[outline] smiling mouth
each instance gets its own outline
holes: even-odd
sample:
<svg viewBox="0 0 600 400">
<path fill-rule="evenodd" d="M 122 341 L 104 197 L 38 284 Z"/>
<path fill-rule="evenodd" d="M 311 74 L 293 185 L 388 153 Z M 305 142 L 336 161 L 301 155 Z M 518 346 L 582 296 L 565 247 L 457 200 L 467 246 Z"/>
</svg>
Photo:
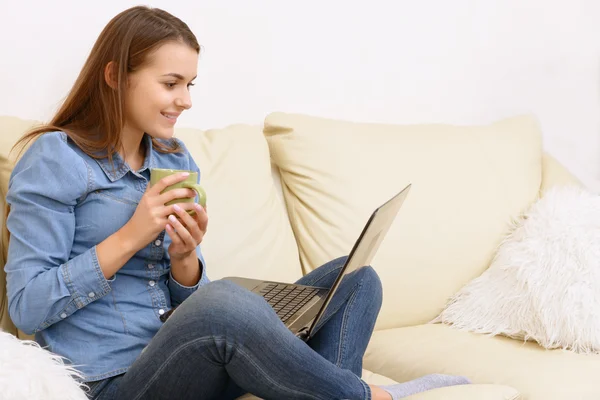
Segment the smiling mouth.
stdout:
<svg viewBox="0 0 600 400">
<path fill-rule="evenodd" d="M 169 120 L 176 121 L 178 116 L 177 115 L 173 115 L 164 113 L 160 113 L 165 117 L 169 119 Z"/>
</svg>

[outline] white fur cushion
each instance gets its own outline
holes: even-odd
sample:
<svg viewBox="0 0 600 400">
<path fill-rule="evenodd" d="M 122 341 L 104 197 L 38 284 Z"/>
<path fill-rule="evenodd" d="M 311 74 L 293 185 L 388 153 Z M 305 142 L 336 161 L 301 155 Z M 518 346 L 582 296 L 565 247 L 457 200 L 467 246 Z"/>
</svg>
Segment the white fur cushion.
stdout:
<svg viewBox="0 0 600 400">
<path fill-rule="evenodd" d="M 500 334 L 519 339 L 534 340 L 547 349 L 562 348 L 584 353 L 600 352 L 600 197 L 581 189 L 573 187 L 553 188 L 528 210 L 501 244 L 489 269 L 458 292 L 450 301 L 446 308 L 434 322 L 442 322 L 451 324 L 458 328 L 479 333 Z"/>
<path fill-rule="evenodd" d="M 73 368 L 64 364 L 62 358 L 42 348 L 36 343 L 32 341 L 23 341 L 10 334 L 0 331 L 0 400 L 86 400 L 87 396 L 76 379 L 81 379 L 81 375 Z"/>
</svg>

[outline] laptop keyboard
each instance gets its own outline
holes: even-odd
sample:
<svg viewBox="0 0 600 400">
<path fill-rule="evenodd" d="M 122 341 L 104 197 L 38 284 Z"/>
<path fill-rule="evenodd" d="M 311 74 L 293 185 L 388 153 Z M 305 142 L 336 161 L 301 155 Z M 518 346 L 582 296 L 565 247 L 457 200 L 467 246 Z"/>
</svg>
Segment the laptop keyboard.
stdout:
<svg viewBox="0 0 600 400">
<path fill-rule="evenodd" d="M 272 283 L 268 285 L 259 292 L 272 307 L 273 307 L 277 314 L 284 323 L 315 296 L 319 293 L 319 289 L 308 287 L 303 287 Z"/>
</svg>

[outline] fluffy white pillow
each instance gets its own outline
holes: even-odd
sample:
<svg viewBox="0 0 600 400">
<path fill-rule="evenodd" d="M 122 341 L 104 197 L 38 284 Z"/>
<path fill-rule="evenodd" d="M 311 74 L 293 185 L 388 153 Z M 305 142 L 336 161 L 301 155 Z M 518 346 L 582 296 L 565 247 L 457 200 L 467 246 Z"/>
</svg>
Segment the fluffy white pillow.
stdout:
<svg viewBox="0 0 600 400">
<path fill-rule="evenodd" d="M 37 343 L 32 341 L 20 340 L 8 333 L 0 331 L 0 400 L 84 400 L 88 399 L 80 383 L 82 376 L 76 369 L 64 363 L 62 358 L 40 347 Z"/>
<path fill-rule="evenodd" d="M 450 300 L 447 306 L 434 322 L 448 323 L 462 330 L 536 341 L 546 349 L 562 348 L 581 353 L 598 353 L 600 349 L 600 197 L 580 188 L 564 187 L 551 189 L 524 214 L 501 244 L 489 269 L 464 287 Z"/>
</svg>

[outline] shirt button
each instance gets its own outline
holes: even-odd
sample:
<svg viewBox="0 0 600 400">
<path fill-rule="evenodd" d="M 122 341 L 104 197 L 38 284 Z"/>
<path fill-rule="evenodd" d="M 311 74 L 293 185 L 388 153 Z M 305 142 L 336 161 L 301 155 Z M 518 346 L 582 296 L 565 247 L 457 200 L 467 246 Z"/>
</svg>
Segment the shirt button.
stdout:
<svg viewBox="0 0 600 400">
<path fill-rule="evenodd" d="M 151 269 L 153 269 L 155 266 L 152 264 L 148 264 L 148 268 Z"/>
<path fill-rule="evenodd" d="M 149 281 L 149 285 L 152 286 L 154 286 L 155 285 L 155 281 Z"/>
<path fill-rule="evenodd" d="M 91 298 L 95 297 L 95 293 L 93 292 L 91 292 L 87 295 Z"/>
<path fill-rule="evenodd" d="M 156 240 L 154 243 L 154 244 L 156 247 L 160 246 L 162 242 L 160 241 L 162 240 Z"/>
<path fill-rule="evenodd" d="M 65 318 L 67 317 L 66 313 L 63 313 L 59 316 L 64 319 Z"/>
<path fill-rule="evenodd" d="M 162 309 L 161 309 L 158 311 L 159 315 L 162 315 L 166 312 Z"/>
</svg>

